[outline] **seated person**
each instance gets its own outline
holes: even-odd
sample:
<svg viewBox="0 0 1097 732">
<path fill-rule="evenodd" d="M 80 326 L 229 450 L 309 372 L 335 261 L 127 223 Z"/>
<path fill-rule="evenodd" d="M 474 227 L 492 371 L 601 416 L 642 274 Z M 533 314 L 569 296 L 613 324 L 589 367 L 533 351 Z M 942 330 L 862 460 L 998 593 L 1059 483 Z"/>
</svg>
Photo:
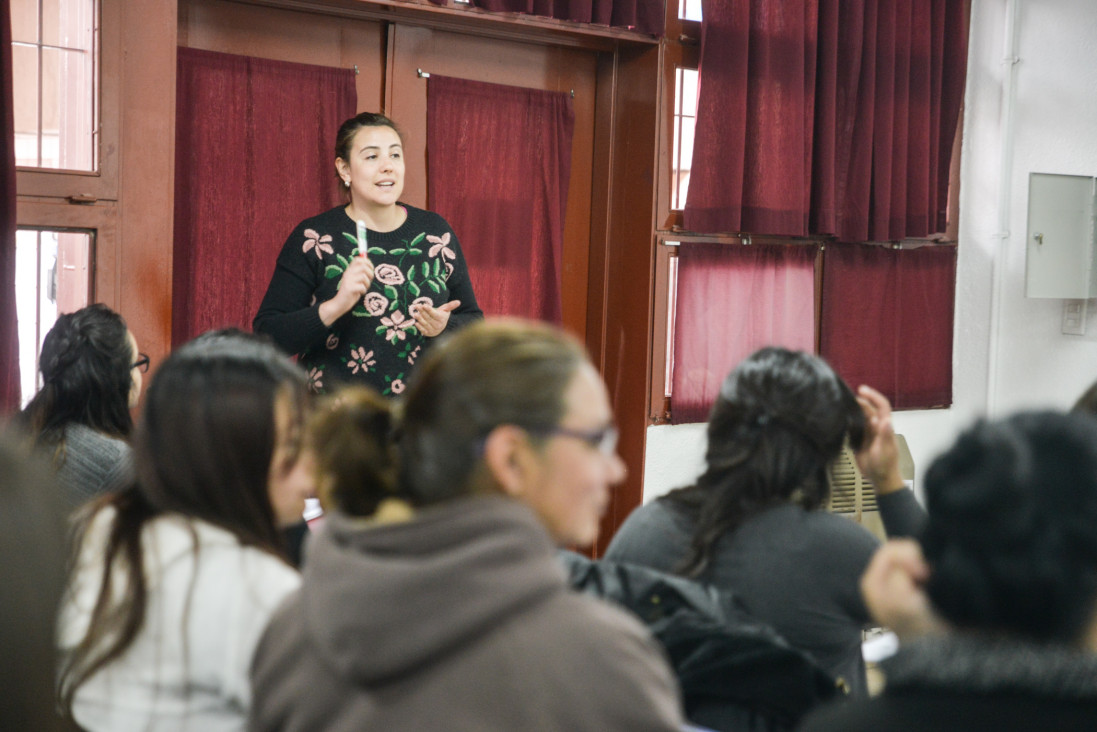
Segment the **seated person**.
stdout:
<svg viewBox="0 0 1097 732">
<path fill-rule="evenodd" d="M 898 474 L 898 454 L 888 401 L 877 392 L 863 387 L 858 398 L 820 357 L 770 346 L 753 353 L 726 377 L 709 420 L 706 469 L 693 486 L 681 488 L 633 511 L 610 543 L 604 558 L 683 574 L 735 593 L 756 618 L 774 627 L 792 646 L 809 653 L 856 696 L 866 694 L 865 668 L 861 650 L 862 630 L 870 619 L 858 592 L 858 581 L 879 543 L 867 530 L 848 519 L 822 510 L 829 497 L 828 467 L 839 455 L 845 440 L 861 448 L 857 457 L 862 470 L 876 485 L 883 521 L 890 535 L 915 533 L 924 514 Z"/>
<path fill-rule="evenodd" d="M 142 372 L 148 369 L 148 358 L 138 352 L 136 342 L 121 316 L 103 304 L 94 304 L 72 313 L 61 315 L 44 338 L 39 364 L 43 385 L 19 416 L 18 423 L 29 432 L 36 445 L 49 455 L 57 469 L 57 476 L 64 500 L 73 510 L 98 495 L 126 487 L 133 481 L 134 471 L 129 439 L 133 426 L 130 410 L 136 406 L 142 383 Z"/>
<path fill-rule="evenodd" d="M 980 421 L 932 464 L 925 478 L 928 519 L 921 545 L 909 540 L 888 542 L 877 554 L 861 582 L 865 600 L 875 618 L 894 629 L 903 641 L 899 653 L 882 664 L 887 679 L 884 694 L 871 700 L 822 709 L 801 728 L 810 732 L 876 730 L 1092 730 L 1097 728 L 1097 506 L 1097 422 L 1086 416 L 1038 412 L 1019 414 L 998 422 Z"/>
<path fill-rule="evenodd" d="M 60 680 L 61 710 L 88 732 L 137 730 L 214 732 L 243 729 L 251 697 L 247 674 L 254 648 L 271 611 L 300 581 L 286 555 L 279 527 L 300 520 L 311 485 L 310 473 L 300 474 L 299 441 L 308 395 L 306 374 L 270 343 L 238 332 L 209 333 L 176 350 L 163 364 L 153 380 L 135 440 L 137 483 L 92 504 L 81 526 L 73 577 L 60 614 L 59 641 L 63 656 Z"/>
<path fill-rule="evenodd" d="M 55 626 L 56 612 L 64 585 L 67 529 L 66 508 L 55 488 L 52 472 L 47 465 L 27 459 L 23 447 L 11 433 L 0 436 L 0 659 L 0 685 L 4 699 L 0 707 L 0 730 L 33 730 L 37 732 L 58 732 L 66 728 L 56 712 L 55 689 L 56 671 Z"/>
<path fill-rule="evenodd" d="M 250 730 L 558 730 L 679 730 L 682 723 L 675 679 L 657 645 L 639 622 L 607 604 L 570 591 L 555 556 L 556 544 L 590 544 L 596 537 L 610 486 L 624 478 L 624 466 L 614 449 L 616 433 L 605 387 L 577 341 L 546 325 L 500 320 L 474 324 L 434 348 L 419 364 L 401 403 L 394 405 L 363 387 L 347 387 L 315 415 L 307 440 L 315 456 L 325 523 L 308 547 L 301 589 L 276 613 L 257 650 L 252 676 L 255 699 Z"/>
</svg>

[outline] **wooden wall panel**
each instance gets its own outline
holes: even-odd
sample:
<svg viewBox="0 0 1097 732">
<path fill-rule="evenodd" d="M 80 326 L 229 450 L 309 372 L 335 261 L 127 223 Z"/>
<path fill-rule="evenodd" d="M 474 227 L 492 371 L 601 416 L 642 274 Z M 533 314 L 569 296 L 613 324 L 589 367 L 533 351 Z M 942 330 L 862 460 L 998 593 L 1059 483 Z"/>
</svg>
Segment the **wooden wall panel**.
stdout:
<svg viewBox="0 0 1097 732">
<path fill-rule="evenodd" d="M 385 25 L 379 21 L 342 18 L 329 15 L 261 7 L 218 0 L 182 0 L 179 4 L 179 46 L 277 60 L 344 68 L 358 67 L 357 88 L 359 111 L 380 111 L 383 100 L 385 49 Z"/>
<path fill-rule="evenodd" d="M 660 47 L 620 49 L 612 73 L 613 107 L 610 148 L 609 197 L 606 218 L 604 291 L 600 362 L 621 431 L 620 453 L 630 470 L 626 481 L 615 490 L 602 524 L 602 533 L 594 552 L 601 554 L 613 533 L 633 509 L 642 502 L 644 457 L 650 375 L 653 299 L 651 283 L 655 273 L 654 212 L 658 116 L 657 93 L 660 71 Z M 591 303 L 592 318 L 598 311 L 598 304 Z"/>
</svg>

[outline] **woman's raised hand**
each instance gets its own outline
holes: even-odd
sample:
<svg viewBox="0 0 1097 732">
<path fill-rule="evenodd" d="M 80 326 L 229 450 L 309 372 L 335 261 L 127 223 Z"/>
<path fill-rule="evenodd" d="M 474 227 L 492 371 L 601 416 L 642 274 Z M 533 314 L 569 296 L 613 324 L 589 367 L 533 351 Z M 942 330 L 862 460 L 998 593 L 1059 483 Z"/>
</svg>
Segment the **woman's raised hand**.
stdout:
<svg viewBox="0 0 1097 732">
<path fill-rule="evenodd" d="M 443 332 L 447 325 L 451 312 L 460 305 L 460 301 L 454 300 L 436 307 L 425 305 L 416 309 L 413 316 L 417 329 L 424 335 L 430 337 L 436 336 Z"/>
<path fill-rule="evenodd" d="M 864 441 L 860 449 L 856 451 L 856 460 L 861 473 L 871 481 L 877 493 L 882 495 L 903 489 L 905 485 L 899 471 L 899 450 L 892 422 L 891 404 L 885 396 L 873 388 L 863 385 L 858 388 L 857 399 L 865 416 L 866 427 Z"/>
<path fill-rule="evenodd" d="M 349 311 L 358 303 L 362 301 L 374 278 L 374 264 L 367 256 L 362 255 L 353 258 L 341 278 L 336 295 L 320 305 L 319 314 L 322 321 L 327 327 L 333 324 L 336 320 Z"/>
</svg>

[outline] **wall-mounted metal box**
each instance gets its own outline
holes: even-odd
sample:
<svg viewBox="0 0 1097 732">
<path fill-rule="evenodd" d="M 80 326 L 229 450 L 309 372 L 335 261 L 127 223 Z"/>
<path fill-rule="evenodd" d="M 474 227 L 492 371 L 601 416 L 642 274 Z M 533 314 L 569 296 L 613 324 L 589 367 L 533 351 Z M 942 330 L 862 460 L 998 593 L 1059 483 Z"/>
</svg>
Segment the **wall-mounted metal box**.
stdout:
<svg viewBox="0 0 1097 732">
<path fill-rule="evenodd" d="M 1030 173 L 1026 255 L 1026 298 L 1085 299 L 1097 297 L 1097 178 L 1084 176 Z"/>
</svg>

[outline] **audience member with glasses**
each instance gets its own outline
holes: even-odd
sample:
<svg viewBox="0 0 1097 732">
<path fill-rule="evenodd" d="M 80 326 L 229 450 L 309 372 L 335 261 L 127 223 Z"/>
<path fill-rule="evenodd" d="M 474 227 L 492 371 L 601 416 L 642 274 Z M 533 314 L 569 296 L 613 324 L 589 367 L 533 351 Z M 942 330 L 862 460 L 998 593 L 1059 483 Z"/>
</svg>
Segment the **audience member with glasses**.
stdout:
<svg viewBox="0 0 1097 732">
<path fill-rule="evenodd" d="M 138 352 L 136 340 L 121 316 L 103 304 L 94 304 L 72 313 L 61 315 L 45 337 L 39 361 L 43 385 L 20 415 L 18 421 L 30 434 L 36 446 L 46 452 L 56 468 L 58 481 L 64 498 L 73 510 L 98 495 L 126 487 L 134 480 L 133 460 L 129 443 L 133 423 L 130 411 L 137 403 L 150 358 Z"/>
<path fill-rule="evenodd" d="M 911 535 L 919 530 L 925 515 L 898 473 L 898 453 L 887 398 L 864 386 L 856 396 L 824 360 L 810 354 L 769 346 L 747 357 L 725 379 L 708 421 L 706 468 L 693 485 L 676 490 L 635 510 L 626 520 L 607 549 L 605 559 L 683 574 L 735 593 L 755 617 L 773 626 L 789 643 L 812 656 L 854 695 L 865 695 L 867 683 L 861 648 L 863 628 L 871 620 L 858 591 L 860 577 L 880 542 L 864 528 L 843 517 L 823 511 L 830 497 L 829 466 L 841 453 L 846 438 L 855 448 L 861 470 L 874 484 L 883 521 L 890 535 Z"/>
<path fill-rule="evenodd" d="M 578 342 L 551 326 L 504 319 L 475 323 L 433 348 L 421 362 L 400 402 L 392 403 L 364 387 L 347 387 L 314 414 L 307 439 L 317 464 L 317 488 L 326 510 L 325 528 L 312 539 L 300 589 L 277 611 L 254 655 L 251 730 L 383 729 L 388 730 L 679 730 L 682 724 L 676 681 L 661 652 L 639 622 L 613 607 L 569 590 L 555 554 L 557 545 L 588 545 L 595 540 L 611 488 L 625 477 L 625 466 L 615 451 L 616 433 L 606 388 Z"/>
</svg>

